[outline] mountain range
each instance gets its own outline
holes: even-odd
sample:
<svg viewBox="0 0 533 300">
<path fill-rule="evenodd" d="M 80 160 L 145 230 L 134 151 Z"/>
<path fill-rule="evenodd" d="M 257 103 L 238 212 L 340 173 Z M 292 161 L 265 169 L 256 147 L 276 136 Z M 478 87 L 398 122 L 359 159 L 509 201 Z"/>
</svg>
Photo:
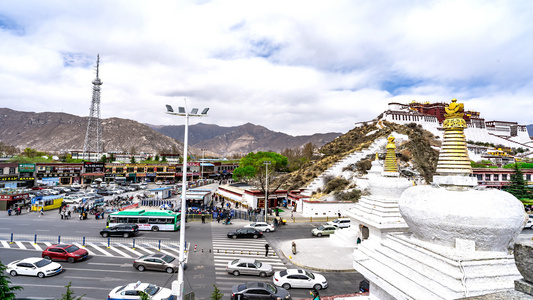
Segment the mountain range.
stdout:
<svg viewBox="0 0 533 300">
<path fill-rule="evenodd" d="M 57 152 L 73 150 L 83 150 L 88 121 L 88 117 L 82 117 L 70 114 L 53 112 L 45 112 L 41 113 L 16 111 L 8 108 L 0 108 L 0 141 L 8 145 L 14 146 L 22 150 L 28 147 L 40 151 Z M 197 154 L 201 153 L 201 149 L 207 149 L 206 156 L 229 156 L 235 154 L 245 154 L 258 151 L 272 151 L 279 152 L 287 148 L 294 148 L 301 147 L 310 142 L 320 147 L 342 134 L 334 133 L 317 134 L 306 136 L 294 136 L 272 131 L 264 127 L 249 123 L 233 127 L 223 127 L 216 125 L 199 123 L 189 126 L 189 152 Z M 104 151 L 109 151 L 161 153 L 183 153 L 183 145 L 184 125 L 178 126 L 150 125 L 140 123 L 133 120 L 117 118 L 101 119 Z"/>
</svg>

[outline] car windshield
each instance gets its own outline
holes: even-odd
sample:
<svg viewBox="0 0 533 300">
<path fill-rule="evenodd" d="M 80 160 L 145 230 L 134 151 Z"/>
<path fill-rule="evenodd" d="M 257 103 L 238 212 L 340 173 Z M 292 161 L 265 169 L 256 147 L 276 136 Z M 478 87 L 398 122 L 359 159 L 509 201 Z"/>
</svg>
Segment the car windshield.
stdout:
<svg viewBox="0 0 533 300">
<path fill-rule="evenodd" d="M 151 296 L 155 295 L 160 289 L 158 286 L 151 284 L 143 291 L 146 293 Z"/>
<path fill-rule="evenodd" d="M 50 262 L 52 261 L 45 259 L 43 259 L 35 263 L 35 266 L 39 268 L 43 267 L 53 262 Z"/>
<path fill-rule="evenodd" d="M 167 263 L 170 263 L 175 260 L 175 258 L 171 256 L 167 255 L 161 258 Z"/>
<path fill-rule="evenodd" d="M 272 294 L 276 294 L 277 290 L 273 285 L 266 283 L 268 284 L 265 284 L 266 287 L 265 288 L 268 292 Z"/>
<path fill-rule="evenodd" d="M 66 248 L 65 251 L 68 251 L 66 252 L 70 253 L 74 252 L 80 249 L 76 246 L 72 245 L 72 246 Z"/>
<path fill-rule="evenodd" d="M 320 226 L 316 229 L 320 230 L 324 230 L 325 227 L 324 226 Z"/>
<path fill-rule="evenodd" d="M 254 264 L 257 268 L 260 268 L 262 265 L 262 263 L 258 261 L 255 261 Z"/>
<path fill-rule="evenodd" d="M 315 279 L 315 278 L 314 274 L 307 271 L 305 271 L 305 273 L 309 278 L 314 279 Z"/>
<path fill-rule="evenodd" d="M 236 259 L 231 262 L 232 265 L 236 264 L 241 260 L 238 259 Z"/>
</svg>

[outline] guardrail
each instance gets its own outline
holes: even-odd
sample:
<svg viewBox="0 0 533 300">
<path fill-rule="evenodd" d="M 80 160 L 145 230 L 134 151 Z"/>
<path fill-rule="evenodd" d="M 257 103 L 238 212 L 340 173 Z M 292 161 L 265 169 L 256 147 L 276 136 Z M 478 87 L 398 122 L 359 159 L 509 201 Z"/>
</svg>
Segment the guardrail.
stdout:
<svg viewBox="0 0 533 300">
<path fill-rule="evenodd" d="M 105 246 L 109 248 L 113 246 L 121 246 L 135 248 L 140 246 L 147 248 L 157 249 L 158 251 L 168 249 L 179 250 L 179 242 L 175 242 L 163 240 L 155 240 L 139 239 L 133 238 L 130 240 L 115 238 L 79 237 L 65 236 L 37 235 L 20 234 L 10 233 L 0 233 L 0 241 L 7 241 L 10 243 L 18 242 L 43 243 L 62 244 L 60 243 L 77 244 L 84 246 L 90 245 Z M 188 247 L 186 243 L 184 247 Z"/>
</svg>

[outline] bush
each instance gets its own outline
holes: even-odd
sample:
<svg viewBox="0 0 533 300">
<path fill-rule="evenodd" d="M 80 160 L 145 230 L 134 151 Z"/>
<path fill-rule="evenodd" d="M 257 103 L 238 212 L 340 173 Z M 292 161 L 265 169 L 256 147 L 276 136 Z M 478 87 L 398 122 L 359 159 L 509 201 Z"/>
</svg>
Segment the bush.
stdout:
<svg viewBox="0 0 533 300">
<path fill-rule="evenodd" d="M 324 189 L 324 194 L 328 194 L 335 191 L 335 192 L 339 192 L 345 189 L 345 187 L 350 183 L 347 179 L 337 177 L 333 179 L 328 182 L 327 183 Z"/>
</svg>

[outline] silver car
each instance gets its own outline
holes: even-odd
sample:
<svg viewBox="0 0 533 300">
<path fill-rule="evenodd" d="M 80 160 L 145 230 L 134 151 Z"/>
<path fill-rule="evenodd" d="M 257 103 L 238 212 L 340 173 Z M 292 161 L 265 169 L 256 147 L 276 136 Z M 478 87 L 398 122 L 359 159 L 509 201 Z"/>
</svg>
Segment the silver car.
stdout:
<svg viewBox="0 0 533 300">
<path fill-rule="evenodd" d="M 241 274 L 252 275 L 257 275 L 263 277 L 271 276 L 274 272 L 272 266 L 269 264 L 258 261 L 254 259 L 246 258 L 242 258 L 240 259 L 236 259 L 232 261 L 228 262 L 227 268 L 226 269 L 228 273 L 238 276 Z"/>
</svg>

